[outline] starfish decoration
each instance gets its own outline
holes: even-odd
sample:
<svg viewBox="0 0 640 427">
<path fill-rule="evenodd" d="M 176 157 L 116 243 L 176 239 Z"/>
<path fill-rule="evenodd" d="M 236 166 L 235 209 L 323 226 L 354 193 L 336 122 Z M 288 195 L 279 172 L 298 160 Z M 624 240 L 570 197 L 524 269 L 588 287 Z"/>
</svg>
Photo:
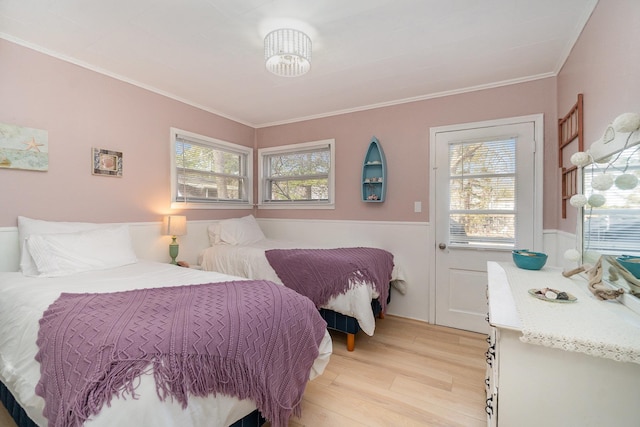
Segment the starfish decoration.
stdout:
<svg viewBox="0 0 640 427">
<path fill-rule="evenodd" d="M 40 152 L 39 148 L 37 147 L 42 146 L 45 144 L 40 144 L 36 142 L 34 137 L 32 137 L 31 141 L 21 142 L 26 145 L 28 146 L 25 149 L 25 151 L 28 151 L 32 149 L 37 152 Z"/>
</svg>

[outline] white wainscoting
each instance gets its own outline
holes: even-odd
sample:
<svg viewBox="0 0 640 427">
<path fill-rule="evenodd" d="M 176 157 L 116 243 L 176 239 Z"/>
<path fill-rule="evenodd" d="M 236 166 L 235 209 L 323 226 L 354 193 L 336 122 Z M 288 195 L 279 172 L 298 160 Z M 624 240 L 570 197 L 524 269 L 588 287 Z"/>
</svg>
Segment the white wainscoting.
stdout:
<svg viewBox="0 0 640 427">
<path fill-rule="evenodd" d="M 361 246 L 377 247 L 393 253 L 395 262 L 404 274 L 407 284 L 407 293 L 403 295 L 396 291 L 392 291 L 392 299 L 387 313 L 428 322 L 429 292 L 429 273 L 430 257 L 434 255 L 429 243 L 431 239 L 429 224 L 424 222 L 343 221 L 337 220 L 257 219 L 267 238 L 305 242 L 310 244 L 348 247 Z"/>
<path fill-rule="evenodd" d="M 432 252 L 429 248 L 429 227 L 427 223 L 404 222 L 336 221 L 316 220 L 265 219 L 258 220 L 267 237 L 277 239 L 298 241 L 312 245 L 351 246 L 368 246 L 386 249 L 394 254 L 396 264 L 400 267 L 408 285 L 406 296 L 394 291 L 388 313 L 396 315 L 426 321 L 428 317 L 429 273 L 428 268 Z M 171 237 L 160 235 L 161 223 L 128 223 L 136 254 L 141 259 L 148 259 L 163 262 L 169 262 L 168 247 Z M 180 248 L 178 259 L 195 264 L 201 251 L 209 245 L 207 227 L 216 221 L 187 221 L 187 235 L 178 237 Z M 19 271 L 19 249 L 17 227 L 0 227 L 0 271 Z"/>
<path fill-rule="evenodd" d="M 144 223 L 128 223 L 137 258 L 169 263 L 170 259 L 168 247 L 172 237 L 161 235 L 161 222 L 146 222 Z M 207 230 L 207 226 L 215 221 L 189 221 L 187 225 L 187 235 L 177 237 L 180 248 L 178 259 L 187 261 L 195 264 L 201 251 L 209 245 Z M 0 232 L 0 271 L 19 271 L 19 243 L 17 227 L 1 227 Z"/>
<path fill-rule="evenodd" d="M 423 222 L 403 222 L 283 219 L 257 219 L 267 237 L 276 239 L 298 241 L 312 245 L 333 246 L 367 246 L 385 249 L 394 254 L 396 264 L 401 268 L 407 283 L 406 296 L 394 290 L 388 313 L 427 322 L 429 318 L 429 291 L 433 278 L 431 270 L 434 243 L 430 224 Z M 161 223 L 128 223 L 138 258 L 169 262 L 168 248 L 171 238 L 160 234 Z M 196 265 L 200 252 L 209 245 L 207 227 L 217 221 L 189 221 L 187 225 L 188 235 L 178 237 L 180 248 L 179 259 Z M 575 235 L 557 230 L 544 230 L 544 250 L 549 256 L 549 265 L 561 266 L 568 270 L 578 265 L 564 260 L 564 251 L 575 247 Z M 19 264 L 18 232 L 16 227 L 2 227 L 0 231 L 0 271 L 17 271 Z"/>
</svg>

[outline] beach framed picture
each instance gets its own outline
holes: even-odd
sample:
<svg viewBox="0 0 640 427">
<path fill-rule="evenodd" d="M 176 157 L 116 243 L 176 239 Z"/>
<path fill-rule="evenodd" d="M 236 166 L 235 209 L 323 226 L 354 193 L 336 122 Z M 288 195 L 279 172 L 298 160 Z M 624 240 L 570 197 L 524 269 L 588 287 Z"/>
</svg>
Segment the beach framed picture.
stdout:
<svg viewBox="0 0 640 427">
<path fill-rule="evenodd" d="M 123 157 L 122 152 L 97 148 L 92 148 L 92 174 L 95 175 L 122 177 L 123 171 L 123 163 L 122 159 Z"/>
<path fill-rule="evenodd" d="M 38 171 L 48 171 L 49 160 L 48 151 L 48 132 L 45 130 L 0 123 L 0 168 L 29 170 Z"/>
</svg>

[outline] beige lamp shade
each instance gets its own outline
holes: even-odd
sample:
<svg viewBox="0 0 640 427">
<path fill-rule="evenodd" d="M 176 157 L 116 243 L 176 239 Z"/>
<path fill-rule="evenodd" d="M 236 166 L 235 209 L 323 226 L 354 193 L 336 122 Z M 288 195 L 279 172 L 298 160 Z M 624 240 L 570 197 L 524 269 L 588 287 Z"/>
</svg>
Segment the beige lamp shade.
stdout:
<svg viewBox="0 0 640 427">
<path fill-rule="evenodd" d="M 186 229 L 186 216 L 167 216 L 163 218 L 162 230 L 162 234 L 165 235 L 178 236 L 187 234 Z"/>
</svg>

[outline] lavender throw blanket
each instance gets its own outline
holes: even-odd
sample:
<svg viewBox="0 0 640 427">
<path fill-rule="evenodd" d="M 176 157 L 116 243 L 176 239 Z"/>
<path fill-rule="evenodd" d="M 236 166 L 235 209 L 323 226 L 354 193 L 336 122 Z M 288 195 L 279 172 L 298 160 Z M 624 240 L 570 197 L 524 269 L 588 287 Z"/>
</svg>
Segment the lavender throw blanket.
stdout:
<svg viewBox="0 0 640 427">
<path fill-rule="evenodd" d="M 373 248 L 359 247 L 355 248 L 317 249 L 277 249 L 265 251 L 266 258 L 284 285 L 310 298 L 318 308 L 326 304 L 330 298 L 347 292 L 353 285 L 353 280 L 357 280 L 370 282 L 379 294 L 379 299 L 383 312 L 385 311 L 393 266 L 393 255 L 385 250 Z"/>
<path fill-rule="evenodd" d="M 318 346 L 325 334 L 326 324 L 310 301 L 291 290 L 266 281 L 240 281 L 148 289 L 102 294 L 63 294 L 45 312 L 40 322 L 37 359 L 41 365 L 41 377 L 35 392 L 46 400 L 44 412 L 51 427 L 77 426 L 96 413 L 116 395 L 127 393 L 135 397 L 136 377 L 152 369 L 160 399 L 175 398 L 186 407 L 189 395 L 200 396 L 221 393 L 243 399 L 252 399 L 265 417 L 275 426 L 286 426 L 290 415 L 300 413 L 300 403 L 312 364 L 319 353 Z"/>
</svg>

